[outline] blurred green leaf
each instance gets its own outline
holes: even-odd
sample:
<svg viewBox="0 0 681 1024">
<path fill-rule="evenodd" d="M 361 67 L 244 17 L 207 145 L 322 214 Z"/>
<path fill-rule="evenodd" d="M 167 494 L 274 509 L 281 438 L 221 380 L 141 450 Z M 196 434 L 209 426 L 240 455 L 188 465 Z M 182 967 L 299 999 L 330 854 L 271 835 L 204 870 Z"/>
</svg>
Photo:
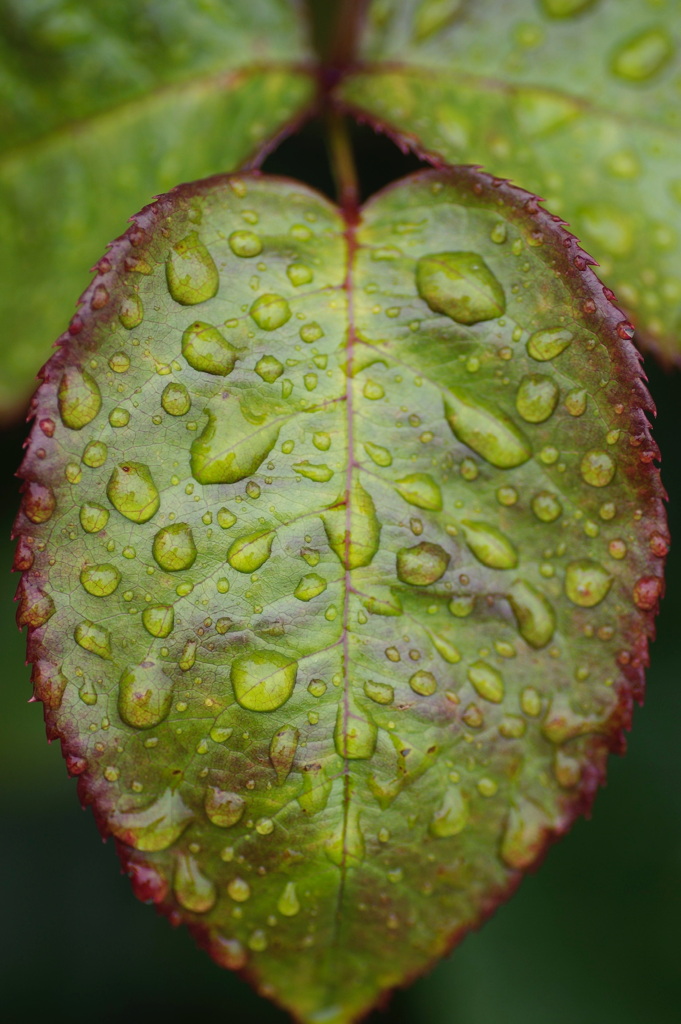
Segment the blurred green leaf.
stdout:
<svg viewBox="0 0 681 1024">
<path fill-rule="evenodd" d="M 236 168 L 304 112 L 316 89 L 306 63 L 312 60 L 299 0 L 253 0 L 239 5 L 227 0 L 99 0 L 89 3 L 66 0 L 0 0 L 0 231 L 4 246 L 0 286 L 0 318 L 3 324 L 0 383 L 0 417 L 21 408 L 33 386 L 35 374 L 73 311 L 73 299 L 85 285 L 86 273 L 108 240 L 122 232 L 130 212 L 177 183 Z"/>
<path fill-rule="evenodd" d="M 476 163 L 545 197 L 548 209 L 566 219 L 601 266 L 601 276 L 632 316 L 644 341 L 668 361 L 681 359 L 681 107 L 679 89 L 681 66 L 681 4 L 674 0 L 508 0 L 374 0 L 370 4 L 359 72 L 344 79 L 339 96 L 418 148 L 450 162 Z"/>
</svg>

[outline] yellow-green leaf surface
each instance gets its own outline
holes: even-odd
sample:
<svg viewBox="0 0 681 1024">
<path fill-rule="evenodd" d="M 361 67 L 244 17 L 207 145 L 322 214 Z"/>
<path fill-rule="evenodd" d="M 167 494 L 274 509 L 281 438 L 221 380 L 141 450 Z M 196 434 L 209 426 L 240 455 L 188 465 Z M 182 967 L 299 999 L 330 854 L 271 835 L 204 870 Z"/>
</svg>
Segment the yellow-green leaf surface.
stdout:
<svg viewBox="0 0 681 1024">
<path fill-rule="evenodd" d="M 660 486 L 645 410 L 650 408 L 624 316 L 608 301 L 575 240 L 526 193 L 470 169 L 418 174 L 375 196 L 356 217 L 297 182 L 259 176 L 221 177 L 179 188 L 142 212 L 112 248 L 83 299 L 80 332 L 63 336 L 34 401 L 35 422 L 25 460 L 16 567 L 24 570 L 17 621 L 28 627 L 35 693 L 104 834 L 113 834 L 137 894 L 191 927 L 219 964 L 243 970 L 259 989 L 308 1024 L 355 1021 L 387 990 L 424 970 L 498 903 L 591 800 L 639 695 L 667 541 Z"/>
<path fill-rule="evenodd" d="M 300 5 L 294 0 L 251 0 L 244 4 L 223 0 L 177 0 L 72 2 L 65 0 L 0 0 L 0 226 L 4 250 L 0 280 L 0 316 L 3 326 L 0 384 L 0 414 L 10 414 L 24 403 L 34 385 L 35 373 L 49 353 L 49 345 L 71 315 L 84 268 L 92 265 L 109 239 L 123 230 L 130 212 L 181 181 L 237 168 L 308 106 L 316 89 L 304 64 L 310 60 Z"/>
<path fill-rule="evenodd" d="M 562 215 L 601 265 L 600 276 L 615 292 L 640 330 L 641 339 L 667 359 L 679 360 L 681 322 L 681 4 L 676 0 L 477 0 L 371 0 L 358 73 L 348 76 L 339 92 L 342 98 L 420 149 L 451 162 L 477 163 L 540 194 L 554 213 Z"/>
</svg>

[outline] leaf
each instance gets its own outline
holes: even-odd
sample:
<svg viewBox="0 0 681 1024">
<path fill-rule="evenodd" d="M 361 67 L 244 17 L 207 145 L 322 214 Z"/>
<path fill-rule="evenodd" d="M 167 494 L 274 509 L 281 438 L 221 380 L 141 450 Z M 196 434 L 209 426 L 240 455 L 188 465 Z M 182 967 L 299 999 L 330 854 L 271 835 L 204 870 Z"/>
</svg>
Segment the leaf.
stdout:
<svg viewBox="0 0 681 1024">
<path fill-rule="evenodd" d="M 645 413 L 651 408 L 623 315 L 609 303 L 575 240 L 525 192 L 470 169 L 417 174 L 371 199 L 356 222 L 303 184 L 261 176 L 223 177 L 180 187 L 140 213 L 111 250 L 83 298 L 80 332 L 62 337 L 34 401 L 35 422 L 22 471 L 25 492 L 18 520 L 19 624 L 27 625 L 36 694 L 104 833 L 113 833 L 137 894 L 190 927 L 219 964 L 243 970 L 256 986 L 305 1022 L 355 1021 L 387 990 L 424 970 L 495 906 L 591 801 L 641 690 L 667 539 L 655 450 Z M 243 249 L 243 210 L 258 213 L 248 252 Z M 132 255 L 151 269 L 142 275 L 128 263 Z M 132 295 L 141 320 L 128 326 Z M 217 368 L 223 346 L 237 355 Z"/>
<path fill-rule="evenodd" d="M 7 416 L 21 406 L 32 388 L 36 371 L 48 354 L 47 342 L 64 328 L 84 267 L 93 263 L 107 240 L 122 229 L 130 212 L 181 181 L 235 169 L 301 115 L 311 102 L 316 84 L 301 62 L 310 61 L 298 0 L 254 0 L 245 5 L 225 1 L 197 4 L 191 0 L 119 0 L 114 4 L 75 4 L 61 0 L 46 5 L 35 0 L 3 0 L 0 38 L 2 113 L 0 117 L 0 229 L 7 248 L 0 280 L 0 315 L 3 331 L 0 414 Z"/>
<path fill-rule="evenodd" d="M 358 71 L 345 78 L 339 93 L 342 100 L 407 143 L 451 163 L 477 163 L 544 196 L 549 209 L 565 218 L 600 263 L 602 276 L 619 297 L 639 329 L 642 341 L 667 360 L 679 361 L 681 324 L 681 153 L 676 83 L 681 65 L 681 5 L 652 6 L 645 0 L 514 0 L 500 4 L 491 0 L 372 0 Z"/>
</svg>

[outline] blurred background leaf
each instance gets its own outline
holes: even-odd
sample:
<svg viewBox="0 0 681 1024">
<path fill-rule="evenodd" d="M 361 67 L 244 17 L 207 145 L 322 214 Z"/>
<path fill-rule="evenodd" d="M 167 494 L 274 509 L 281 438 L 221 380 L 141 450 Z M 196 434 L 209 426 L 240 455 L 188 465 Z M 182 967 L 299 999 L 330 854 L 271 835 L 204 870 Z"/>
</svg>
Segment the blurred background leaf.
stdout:
<svg viewBox="0 0 681 1024">
<path fill-rule="evenodd" d="M 312 56 L 302 4 L 294 0 L 250 0 L 243 4 L 225 0 L 108 0 L 0 0 L 0 235 L 4 241 L 0 289 L 0 319 L 4 326 L 0 354 L 0 417 L 9 418 L 33 391 L 36 372 L 49 355 L 51 343 L 64 329 L 88 280 L 87 269 L 101 256 L 106 243 L 123 232 L 130 215 L 179 182 L 233 170 L 304 112 L 317 91 L 309 67 Z"/>
<path fill-rule="evenodd" d="M 676 0 L 450 0 L 369 0 L 367 28 L 362 45 L 360 73 L 345 78 L 339 96 L 419 147 L 452 163 L 475 163 L 544 197 L 548 209 L 567 220 L 586 248 L 600 263 L 600 277 L 610 286 L 639 329 L 641 339 L 667 360 L 681 361 L 681 4 Z"/>
</svg>

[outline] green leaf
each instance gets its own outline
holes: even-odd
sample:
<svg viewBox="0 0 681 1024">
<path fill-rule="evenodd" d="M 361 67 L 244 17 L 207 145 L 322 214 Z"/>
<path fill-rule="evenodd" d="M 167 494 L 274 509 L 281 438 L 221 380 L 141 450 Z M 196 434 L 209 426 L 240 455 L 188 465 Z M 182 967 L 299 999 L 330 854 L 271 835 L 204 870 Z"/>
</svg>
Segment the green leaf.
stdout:
<svg viewBox="0 0 681 1024">
<path fill-rule="evenodd" d="M 639 329 L 642 341 L 668 360 L 679 360 L 681 322 L 681 149 L 677 81 L 681 67 L 681 6 L 677 3 L 652 4 L 644 0 L 514 0 L 500 4 L 491 0 L 372 0 L 358 73 L 346 77 L 339 94 L 343 101 L 420 150 L 452 163 L 477 163 L 544 196 L 549 209 L 565 218 L 599 262 L 604 280 L 615 291 Z"/>
<path fill-rule="evenodd" d="M 419 174 L 384 191 L 365 206 L 358 223 L 302 184 L 258 176 L 222 177 L 179 188 L 139 214 L 110 252 L 84 297 L 81 332 L 65 336 L 44 371 L 26 458 L 16 566 L 24 570 L 17 621 L 27 626 L 36 695 L 104 832 L 113 833 L 137 894 L 191 927 L 219 964 L 244 970 L 257 987 L 307 1023 L 355 1021 L 387 990 L 425 969 L 500 901 L 591 800 L 640 692 L 668 537 L 646 413 L 650 406 L 625 320 L 607 300 L 576 241 L 526 193 L 470 169 Z M 246 211 L 257 214 L 247 253 L 242 246 Z"/>
<path fill-rule="evenodd" d="M 120 0 L 112 4 L 74 4 L 65 0 L 3 0 L 0 36 L 0 97 L 0 229 L 6 249 L 0 281 L 0 314 L 3 330 L 0 414 L 7 415 L 21 406 L 33 386 L 35 373 L 49 353 L 49 341 L 61 331 L 71 315 L 83 268 L 92 265 L 108 239 L 122 230 L 130 212 L 182 181 L 234 169 L 259 150 L 309 105 L 316 87 L 303 62 L 312 60 L 303 36 L 302 17 L 297 0 L 255 0 L 244 5 L 221 0 L 198 4 L 192 0 Z"/>
</svg>

